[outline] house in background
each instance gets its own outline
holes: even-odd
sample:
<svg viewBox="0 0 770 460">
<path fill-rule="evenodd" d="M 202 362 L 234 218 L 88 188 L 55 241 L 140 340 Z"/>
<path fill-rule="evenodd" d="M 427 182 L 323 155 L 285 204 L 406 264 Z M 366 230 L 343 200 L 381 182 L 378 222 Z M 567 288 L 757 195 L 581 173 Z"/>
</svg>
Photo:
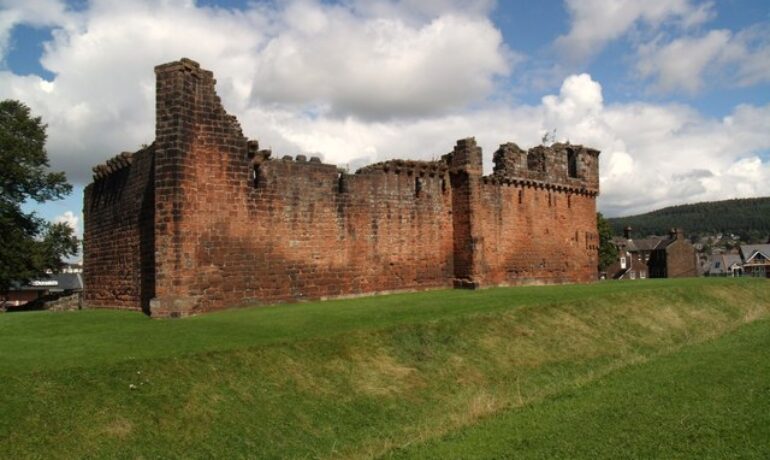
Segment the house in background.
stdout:
<svg viewBox="0 0 770 460">
<path fill-rule="evenodd" d="M 631 235 L 632 227 L 625 227 L 623 237 L 615 237 L 612 241 L 617 248 L 619 253 L 618 260 L 607 269 L 607 278 L 614 279 L 630 279 L 684 277 L 694 277 L 698 275 L 696 251 L 692 244 L 685 238 L 681 229 L 672 229 L 668 238 L 656 236 L 640 239 L 634 239 Z"/>
<path fill-rule="evenodd" d="M 751 245 L 740 245 L 740 255 L 743 261 L 743 269 L 745 276 L 760 277 L 765 277 L 770 278 L 770 243 L 765 244 Z"/>
<path fill-rule="evenodd" d="M 707 265 L 707 268 L 704 274 L 707 276 L 724 277 L 738 277 L 743 276 L 743 263 L 740 254 L 736 253 L 731 253 L 723 254 L 712 254 L 709 258 Z"/>
<path fill-rule="evenodd" d="M 627 248 L 619 251 L 618 259 L 606 269 L 606 276 L 610 279 L 644 279 L 648 277 L 648 268 L 643 256 L 637 252 L 632 252 Z"/>
<path fill-rule="evenodd" d="M 638 255 L 643 259 L 645 263 L 648 261 L 651 254 L 664 238 L 659 236 L 651 236 L 647 238 L 642 238 L 634 239 L 631 234 L 633 229 L 627 226 L 624 230 L 624 236 L 614 238 L 613 241 L 620 250 L 622 246 L 626 248 L 631 252 Z"/>
<path fill-rule="evenodd" d="M 648 264 L 651 278 L 668 278 L 695 277 L 698 275 L 697 264 L 697 254 L 695 248 L 684 236 L 682 229 L 678 228 L 672 228 L 668 239 L 661 240 L 657 246 L 652 250 Z"/>
</svg>

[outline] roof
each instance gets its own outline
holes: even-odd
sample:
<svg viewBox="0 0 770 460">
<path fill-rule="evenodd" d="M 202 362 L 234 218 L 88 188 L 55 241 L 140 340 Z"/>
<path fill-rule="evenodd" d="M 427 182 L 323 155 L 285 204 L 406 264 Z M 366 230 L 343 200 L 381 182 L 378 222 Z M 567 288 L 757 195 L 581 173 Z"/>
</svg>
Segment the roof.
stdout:
<svg viewBox="0 0 770 460">
<path fill-rule="evenodd" d="M 680 230 L 672 230 L 672 233 L 667 237 L 661 240 L 656 249 L 665 249 L 675 243 L 679 242 L 683 242 L 689 245 L 692 245 L 690 241 L 685 238 Z"/>
<path fill-rule="evenodd" d="M 708 273 L 712 275 L 717 275 L 727 273 L 730 267 L 734 265 L 740 266 L 743 262 L 739 254 L 716 254 L 709 257 L 709 264 Z"/>
<path fill-rule="evenodd" d="M 747 244 L 748 245 L 741 245 L 740 248 L 741 255 L 744 261 L 747 261 L 753 257 L 757 253 L 761 253 L 766 259 L 770 259 L 770 244 L 755 244 L 751 245 Z"/>
<path fill-rule="evenodd" d="M 630 239 L 620 238 L 619 241 L 622 241 L 626 248 L 631 252 L 647 251 L 651 251 L 657 248 L 661 243 L 661 242 L 665 240 L 661 237 L 649 237 L 651 238 L 637 239 Z"/>
<path fill-rule="evenodd" d="M 30 280 L 29 283 L 22 286 L 17 285 L 13 290 L 65 291 L 70 290 L 83 290 L 82 274 L 78 273 L 58 273 L 48 275 Z"/>
</svg>

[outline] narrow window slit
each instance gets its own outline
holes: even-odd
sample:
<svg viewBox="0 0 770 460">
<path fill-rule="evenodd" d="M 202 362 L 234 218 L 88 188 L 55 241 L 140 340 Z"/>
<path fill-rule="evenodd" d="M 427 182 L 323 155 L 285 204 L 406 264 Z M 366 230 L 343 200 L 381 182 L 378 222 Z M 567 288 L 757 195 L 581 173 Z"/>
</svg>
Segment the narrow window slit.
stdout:
<svg viewBox="0 0 770 460">
<path fill-rule="evenodd" d="M 254 165 L 253 169 L 252 170 L 252 179 L 253 187 L 255 188 L 259 188 L 263 185 L 264 181 L 261 175 L 260 165 Z"/>
<path fill-rule="evenodd" d="M 337 178 L 337 189 L 338 193 L 346 193 L 348 190 L 348 185 L 345 177 L 345 173 L 341 172 L 339 172 Z"/>
</svg>

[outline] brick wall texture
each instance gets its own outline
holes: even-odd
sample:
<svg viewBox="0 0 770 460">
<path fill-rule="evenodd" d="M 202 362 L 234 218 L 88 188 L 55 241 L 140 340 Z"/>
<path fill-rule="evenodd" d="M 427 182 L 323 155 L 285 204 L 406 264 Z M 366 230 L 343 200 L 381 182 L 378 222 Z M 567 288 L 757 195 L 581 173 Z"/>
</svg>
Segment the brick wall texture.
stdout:
<svg viewBox="0 0 770 460">
<path fill-rule="evenodd" d="M 458 141 L 451 152 L 436 161 L 394 160 L 367 166 L 352 174 L 306 156 L 276 158 L 243 135 L 237 119 L 225 112 L 215 91 L 214 76 L 193 61 L 185 59 L 156 67 L 156 141 L 138 152 L 122 154 L 94 168 L 94 181 L 84 191 L 84 300 L 87 306 L 135 309 L 157 316 L 182 316 L 250 302 L 269 303 L 413 289 L 541 283 L 588 282 L 596 278 L 597 263 L 596 198 L 598 191 L 598 150 L 563 143 L 524 151 L 512 143 L 502 145 L 494 155 L 494 173 L 483 177 L 481 150 L 472 138 Z"/>
</svg>

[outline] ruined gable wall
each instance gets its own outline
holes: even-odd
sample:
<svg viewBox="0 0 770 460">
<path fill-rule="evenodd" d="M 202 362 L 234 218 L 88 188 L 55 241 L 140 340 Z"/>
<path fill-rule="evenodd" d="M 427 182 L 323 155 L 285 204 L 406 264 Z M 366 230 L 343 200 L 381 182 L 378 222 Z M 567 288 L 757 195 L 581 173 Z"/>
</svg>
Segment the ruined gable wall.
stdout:
<svg viewBox="0 0 770 460">
<path fill-rule="evenodd" d="M 194 63 L 184 61 L 158 67 L 158 113 L 156 167 L 156 298 L 152 303 L 153 315 L 182 315 L 255 300 L 266 303 L 288 300 L 451 285 L 452 272 L 451 192 L 439 172 L 407 164 L 368 168 L 360 174 L 344 176 L 341 181 L 336 167 L 315 162 L 267 159 L 254 142 L 248 144 L 234 119 L 225 113 L 214 91 L 214 79 Z"/>
<path fill-rule="evenodd" d="M 207 244 L 213 250 L 209 241 L 225 241 L 227 225 L 244 221 L 240 209 L 239 192 L 245 185 L 247 177 L 234 178 L 232 171 L 248 169 L 248 141 L 243 135 L 237 120 L 226 113 L 214 89 L 216 83 L 211 72 L 201 69 L 197 63 L 184 59 L 156 67 L 155 214 L 155 297 L 149 306 L 153 314 L 166 315 L 181 313 L 197 306 L 207 295 L 216 296 L 218 292 L 206 293 L 201 285 L 229 282 L 232 286 L 237 281 L 217 279 L 218 272 L 213 267 L 202 265 L 199 258 L 201 246 Z"/>
<path fill-rule="evenodd" d="M 117 307 L 129 309 L 140 309 L 148 304 L 153 294 L 152 290 L 154 271 L 152 264 L 154 248 L 152 241 L 154 204 L 153 193 L 153 154 L 151 149 L 145 149 L 131 155 L 122 155 L 95 169 L 94 182 L 86 187 L 84 194 L 84 233 L 83 248 L 84 260 L 84 302 L 91 307 Z"/>
</svg>

